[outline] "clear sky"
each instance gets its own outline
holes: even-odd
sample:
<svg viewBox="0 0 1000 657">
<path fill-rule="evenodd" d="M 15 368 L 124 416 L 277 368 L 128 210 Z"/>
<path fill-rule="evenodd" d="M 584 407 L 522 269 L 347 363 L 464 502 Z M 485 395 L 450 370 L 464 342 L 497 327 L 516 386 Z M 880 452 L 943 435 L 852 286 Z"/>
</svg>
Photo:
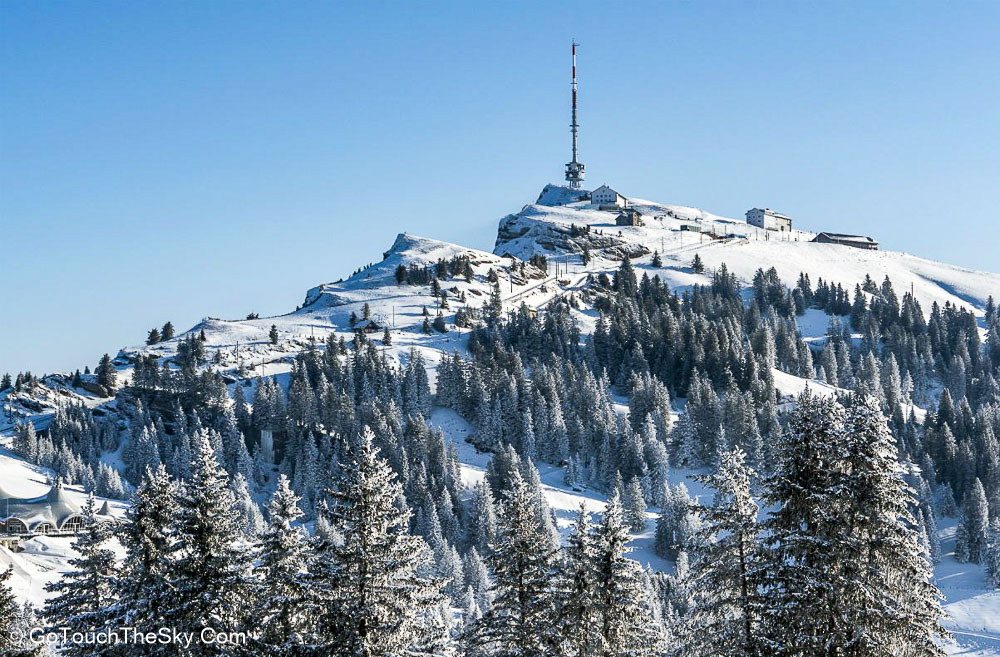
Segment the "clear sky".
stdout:
<svg viewBox="0 0 1000 657">
<path fill-rule="evenodd" d="M 870 233 L 887 248 L 991 271 L 1000 270 L 997 222 L 1000 178 L 1000 2 L 695 2 L 565 3 L 61 2 L 5 0 L 0 5 L 0 371 L 52 372 L 95 364 L 100 355 L 142 341 L 148 329 L 170 319 L 183 330 L 203 318 L 277 314 L 295 309 L 308 287 L 338 278 L 379 257 L 401 230 L 491 250 L 498 218 L 534 200 L 545 182 L 560 180 L 569 154 L 569 43 L 575 37 L 580 47 L 581 151 L 591 187 L 607 181 L 628 195 L 699 207 L 732 218 L 759 204 L 780 209 L 806 229 Z"/>
</svg>

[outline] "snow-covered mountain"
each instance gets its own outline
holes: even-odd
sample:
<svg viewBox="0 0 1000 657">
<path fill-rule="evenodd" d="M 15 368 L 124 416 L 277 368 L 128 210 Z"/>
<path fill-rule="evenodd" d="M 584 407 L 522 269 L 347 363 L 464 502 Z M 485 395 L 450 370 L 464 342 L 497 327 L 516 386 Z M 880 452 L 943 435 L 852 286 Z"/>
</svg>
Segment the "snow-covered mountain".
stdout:
<svg viewBox="0 0 1000 657">
<path fill-rule="evenodd" d="M 600 211 L 586 200 L 572 200 L 576 197 L 569 189 L 548 184 L 536 202 L 501 220 L 495 254 L 510 254 L 525 259 L 537 253 L 567 264 L 571 272 L 609 270 L 624 252 L 645 265 L 654 251 L 659 251 L 665 265 L 654 272 L 673 287 L 684 287 L 708 279 L 691 275 L 690 264 L 696 253 L 710 270 L 724 264 L 744 282 L 750 282 L 757 269 L 774 267 L 783 281 L 793 285 L 801 272 L 809 275 L 814 284 L 820 278 L 829 283 L 840 283 L 850 290 L 868 275 L 878 283 L 887 275 L 898 291 L 912 291 L 928 313 L 932 303 L 962 305 L 981 315 L 990 294 L 996 298 L 1000 285 L 1000 273 L 976 271 L 903 253 L 881 250 L 870 251 L 811 241 L 817 234 L 797 229 L 782 233 L 759 229 L 740 219 L 725 218 L 691 207 L 664 204 L 629 198 L 629 206 L 642 213 L 643 227 L 615 226 L 616 211 Z M 580 256 L 586 247 L 597 258 L 588 268 L 580 265 Z M 574 231 L 573 227 L 589 227 L 589 232 Z M 686 230 L 691 226 L 700 232 Z"/>
<path fill-rule="evenodd" d="M 512 310 L 523 304 L 538 310 L 558 295 L 583 291 L 587 276 L 613 272 L 626 254 L 641 272 L 657 276 L 677 291 L 711 282 L 712 272 L 723 264 L 745 284 L 749 285 L 758 269 L 774 268 L 785 283 L 792 286 L 801 273 L 851 291 L 869 275 L 878 284 L 888 275 L 897 291 L 912 291 L 928 314 L 933 303 L 964 307 L 981 317 L 990 296 L 1000 297 L 1000 273 L 977 271 L 892 251 L 871 251 L 811 242 L 816 233 L 794 230 L 787 234 L 761 230 L 741 220 L 721 217 L 695 208 L 630 199 L 628 204 L 642 213 L 643 227 L 615 226 L 617 212 L 599 210 L 581 197 L 581 191 L 547 184 L 536 202 L 500 219 L 494 252 L 490 253 L 402 232 L 384 254 L 384 259 L 342 281 L 322 284 L 307 291 L 302 306 L 286 315 L 257 319 L 225 320 L 208 317 L 190 330 L 205 333 L 208 346 L 220 351 L 222 367 L 235 367 L 238 358 L 245 364 L 271 374 L 311 336 L 324 335 L 332 330 L 350 335 L 358 327 L 350 325 L 351 312 L 360 317 L 366 303 L 376 325 L 402 332 L 402 340 L 394 353 L 413 347 L 441 350 L 460 346 L 459 336 L 429 336 L 411 332 L 422 324 L 424 308 L 434 309 L 437 301 L 426 286 L 397 286 L 394 273 L 401 264 L 432 267 L 440 261 L 467 256 L 475 274 L 468 282 L 457 278 L 447 289 L 456 297 L 464 294 L 469 307 L 483 306 L 490 294 L 489 271 L 497 273 L 505 309 Z M 126 358 L 141 353 L 170 357 L 183 334 L 170 342 L 123 349 Z M 805 337 L 821 336 L 826 330 L 826 318 L 810 313 L 807 325 L 801 327 Z M 273 348 L 266 343 L 270 326 L 276 325 L 281 339 Z M 546 271 L 525 262 L 537 255 L 546 257 Z M 698 274 L 690 267 L 696 254 L 704 261 L 706 271 Z M 585 328 L 592 324 L 592 315 L 579 313 Z M 651 266 L 654 250 L 662 259 L 662 267 Z M 445 318 L 452 318 L 460 304 L 453 304 Z M 582 261 L 585 250 L 590 255 L 587 265 Z M 681 228 L 696 227 L 700 232 Z"/>
<path fill-rule="evenodd" d="M 344 280 L 322 284 L 306 291 L 301 307 L 282 316 L 247 319 L 207 318 L 171 340 L 122 348 L 115 360 L 120 381 L 129 381 L 137 358 L 151 356 L 169 367 L 186 337 L 205 334 L 206 363 L 233 384 L 240 377 L 276 376 L 285 381 L 295 356 L 317 339 L 324 340 L 332 334 L 350 340 L 358 329 L 369 329 L 376 340 L 388 328 L 392 344 L 380 347 L 390 361 L 405 363 L 416 349 L 427 363 L 433 387 L 436 366 L 445 354 L 467 351 L 468 331 L 454 322 L 461 307 L 479 308 L 489 303 L 497 280 L 505 311 L 526 307 L 540 312 L 555 298 L 573 297 L 572 313 L 584 334 L 592 332 L 597 317 L 589 287 L 594 277 L 613 273 L 627 255 L 639 275 L 656 275 L 678 292 L 711 282 L 713 272 L 724 265 L 745 285 L 750 285 L 758 269 L 775 269 L 785 285 L 793 286 L 801 274 L 852 290 L 868 276 L 878 284 L 888 276 L 896 290 L 911 292 L 928 314 L 933 304 L 963 307 L 982 319 L 990 297 L 1000 298 L 1000 273 L 975 271 L 902 253 L 864 250 L 811 242 L 816 234 L 798 230 L 780 234 L 693 208 L 630 198 L 630 206 L 642 214 L 642 226 L 616 226 L 617 212 L 597 209 L 579 191 L 548 184 L 535 202 L 500 220 L 493 254 L 402 232 L 381 260 Z M 938 569 L 938 583 L 947 597 L 948 626 L 956 632 L 955 654 L 1000 654 L 1000 593 L 987 590 L 983 569 L 945 556 Z M 112 413 L 114 401 L 101 396 L 89 376 L 77 387 L 67 375 L 44 377 L 35 389 L 0 393 L 7 410 L 0 418 L 0 440 L 7 444 L 14 421 L 30 420 L 43 430 L 58 406 L 74 401 Z M 41 585 L 66 567 L 68 538 L 32 539 L 21 554 L 0 548 L 0 567 L 13 564 L 19 594 L 38 605 L 44 596 Z M 576 490 L 562 484 L 562 468 L 540 465 L 545 493 L 564 530 L 581 501 L 600 513 L 606 497 L 593 490 Z M 463 440 L 474 430 L 451 410 L 435 409 L 430 418 L 460 447 L 463 480 L 470 484 L 482 478 L 486 460 Z M 39 494 L 42 474 L 4 450 L 0 454 L 0 489 Z M 441 285 L 449 307 L 444 309 L 428 284 L 399 284 L 399 273 L 450 265 L 464 269 Z M 832 385 L 776 370 L 775 385 L 782 394 L 792 396 L 808 384 L 824 393 L 836 392 Z M 797 320 L 804 340 L 822 340 L 830 317 L 812 308 Z M 652 531 L 633 536 L 633 557 L 658 570 L 670 566 L 652 553 Z M 954 537 L 954 521 L 945 521 L 939 528 L 947 552 Z M 425 332 L 424 325 L 440 313 L 449 330 Z M 700 274 L 691 267 L 697 255 L 706 267 Z M 690 473 L 679 469 L 671 474 L 679 482 Z M 618 411 L 628 413 L 627 399 L 619 399 Z M 704 490 L 698 483 L 686 481 L 695 494 Z M 107 458 L 120 466 L 117 454 Z"/>
<path fill-rule="evenodd" d="M 774 268 L 788 286 L 805 272 L 815 284 L 820 279 L 851 291 L 868 276 L 879 284 L 887 276 L 899 292 L 912 292 L 928 314 L 933 303 L 966 308 L 981 318 L 989 297 L 1000 298 L 1000 273 L 978 271 L 893 251 L 872 251 L 812 242 L 816 234 L 799 230 L 778 234 L 748 225 L 744 220 L 721 217 L 699 209 L 629 198 L 629 206 L 642 212 L 642 227 L 615 226 L 616 211 L 599 210 L 585 199 L 587 192 L 551 184 L 545 186 L 536 202 L 500 219 L 494 253 L 401 232 L 381 260 L 340 281 L 318 285 L 306 291 L 302 306 L 285 315 L 252 319 L 221 319 L 208 316 L 186 333 L 204 333 L 217 370 L 234 372 L 239 362 L 258 375 L 279 373 L 308 339 L 336 331 L 349 337 L 357 327 L 350 324 L 351 313 L 360 317 L 367 303 L 374 324 L 401 332 L 393 353 L 403 353 L 411 347 L 426 349 L 435 362 L 434 352 L 461 348 L 461 335 L 426 335 L 416 331 L 424 321 L 423 308 L 435 309 L 437 302 L 426 286 L 397 286 L 394 273 L 400 264 L 433 267 L 437 262 L 460 256 L 469 258 L 474 276 L 468 281 L 458 279 L 449 285 L 450 294 L 464 296 L 469 307 L 483 306 L 490 294 L 489 271 L 495 271 L 507 311 L 524 304 L 538 310 L 558 295 L 583 291 L 588 276 L 613 272 L 626 254 L 641 272 L 657 276 L 678 292 L 711 281 L 712 272 L 723 264 L 746 285 L 758 269 Z M 50 416 L 58 398 L 94 400 L 93 392 L 69 386 L 66 375 L 54 375 L 36 394 L 9 395 L 12 410 L 24 416 Z M 152 346 L 138 345 L 122 348 L 118 362 L 127 378 L 127 363 L 141 353 L 171 359 L 183 334 Z M 818 338 L 826 332 L 828 317 L 810 310 L 800 325 L 804 338 Z M 525 262 L 535 255 L 546 257 L 546 271 Z M 585 334 L 593 321 L 593 313 L 578 313 Z M 698 274 L 690 267 L 696 254 L 705 263 L 706 271 Z M 267 333 L 276 325 L 280 338 L 277 345 L 270 345 Z M 10 429 L 13 417 L 2 417 L 0 429 Z M 663 259 L 660 267 L 651 266 L 654 251 Z M 445 316 L 451 320 L 460 304 L 454 304 Z"/>
</svg>

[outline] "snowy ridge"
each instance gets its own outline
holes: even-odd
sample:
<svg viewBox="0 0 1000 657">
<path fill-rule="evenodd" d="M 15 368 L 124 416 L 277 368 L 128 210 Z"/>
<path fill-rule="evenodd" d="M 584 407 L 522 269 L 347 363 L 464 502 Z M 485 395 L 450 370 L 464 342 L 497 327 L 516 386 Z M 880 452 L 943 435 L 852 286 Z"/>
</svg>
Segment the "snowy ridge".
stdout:
<svg viewBox="0 0 1000 657">
<path fill-rule="evenodd" d="M 501 266 L 501 259 L 493 254 L 463 247 L 446 242 L 421 237 L 401 232 L 389 250 L 385 252 L 383 260 L 357 273 L 343 282 L 323 284 L 307 291 L 303 307 L 322 306 L 334 306 L 352 302 L 356 298 L 354 293 L 364 290 L 373 290 L 389 285 L 395 285 L 394 277 L 396 268 L 401 264 L 408 265 L 430 266 L 443 259 L 447 260 L 456 256 L 465 256 L 470 258 L 474 267 L 483 265 Z"/>
</svg>

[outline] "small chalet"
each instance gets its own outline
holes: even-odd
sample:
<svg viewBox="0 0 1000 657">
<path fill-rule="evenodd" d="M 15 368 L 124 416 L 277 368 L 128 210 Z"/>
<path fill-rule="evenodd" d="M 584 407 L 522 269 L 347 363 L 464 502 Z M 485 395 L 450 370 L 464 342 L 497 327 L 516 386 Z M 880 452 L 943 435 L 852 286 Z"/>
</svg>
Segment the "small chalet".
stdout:
<svg viewBox="0 0 1000 657">
<path fill-rule="evenodd" d="M 380 332 L 385 328 L 382 325 L 373 319 L 362 319 L 355 323 L 352 328 L 356 332 L 361 332 L 370 334 Z"/>
<path fill-rule="evenodd" d="M 835 244 L 866 250 L 878 250 L 878 242 L 867 236 L 822 232 L 812 240 L 813 242 Z"/>
<path fill-rule="evenodd" d="M 602 185 L 591 192 L 591 203 L 598 206 L 602 210 L 615 210 L 627 207 L 627 199 L 615 190 L 606 185 Z"/>
<path fill-rule="evenodd" d="M 615 222 L 617 226 L 631 226 L 638 227 L 643 225 L 642 216 L 640 212 L 633 208 L 625 208 L 621 213 L 617 215 Z"/>
</svg>

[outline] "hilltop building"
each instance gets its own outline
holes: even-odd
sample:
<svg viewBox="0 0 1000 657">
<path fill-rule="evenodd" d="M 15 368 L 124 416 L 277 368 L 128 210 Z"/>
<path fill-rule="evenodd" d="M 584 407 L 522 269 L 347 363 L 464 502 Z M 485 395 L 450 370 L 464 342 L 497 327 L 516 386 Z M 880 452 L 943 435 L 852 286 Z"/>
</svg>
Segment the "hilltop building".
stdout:
<svg viewBox="0 0 1000 657">
<path fill-rule="evenodd" d="M 867 250 L 878 250 L 878 242 L 868 236 L 854 235 L 835 233 L 821 232 L 812 240 L 813 242 L 835 244 Z"/>
<path fill-rule="evenodd" d="M 614 209 L 625 208 L 627 205 L 627 199 L 615 190 L 604 184 L 591 192 L 591 203 L 598 206 L 601 209 Z"/>
<path fill-rule="evenodd" d="M 754 208 L 746 212 L 746 220 L 748 224 L 768 230 L 783 231 L 791 231 L 792 227 L 792 221 L 790 217 L 767 208 Z"/>
</svg>

